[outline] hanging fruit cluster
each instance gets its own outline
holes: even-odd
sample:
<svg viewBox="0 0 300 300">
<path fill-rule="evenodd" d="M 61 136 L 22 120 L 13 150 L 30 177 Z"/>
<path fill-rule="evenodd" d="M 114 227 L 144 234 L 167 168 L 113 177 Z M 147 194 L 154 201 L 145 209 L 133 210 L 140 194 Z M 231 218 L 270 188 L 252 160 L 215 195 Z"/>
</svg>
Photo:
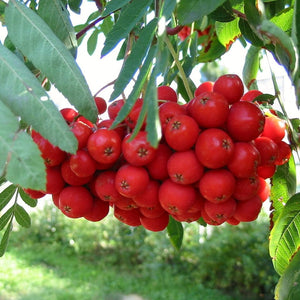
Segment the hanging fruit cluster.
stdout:
<svg viewBox="0 0 300 300">
<path fill-rule="evenodd" d="M 160 231 L 165 229 L 169 222 L 169 216 L 180 222 L 193 222 L 201 218 L 208 224 L 219 225 L 225 222 L 236 225 L 242 222 L 249 222 L 256 219 L 262 207 L 262 203 L 268 198 L 270 188 L 267 179 L 272 177 L 278 165 L 286 163 L 291 155 L 290 145 L 283 141 L 286 131 L 285 122 L 269 110 L 263 112 L 260 108 L 257 96 L 262 95 L 260 91 L 254 90 L 244 93 L 243 83 L 237 75 L 229 74 L 219 77 L 215 82 L 204 82 L 198 87 L 192 100 L 184 105 L 178 103 L 176 92 L 170 86 L 160 86 L 157 90 L 159 102 L 159 114 L 162 130 L 162 138 L 157 148 L 152 147 L 148 141 L 144 123 L 137 136 L 131 136 L 142 108 L 143 98 L 138 99 L 125 120 L 114 129 L 110 127 L 124 103 L 122 99 L 114 101 L 107 108 L 105 101 L 99 97 L 95 98 L 100 117 L 97 124 L 92 124 L 71 108 L 62 109 L 61 113 L 79 142 L 77 154 L 68 154 L 53 146 L 38 133 L 32 130 L 32 138 L 38 146 L 46 163 L 47 186 L 45 191 L 24 190 L 33 198 L 38 198 L 51 193 L 55 205 L 69 218 L 84 218 L 91 221 L 100 221 L 113 209 L 114 216 L 119 220 L 131 226 L 143 226 L 150 231 Z M 106 110 L 109 118 L 102 121 L 101 116 Z"/>
</svg>

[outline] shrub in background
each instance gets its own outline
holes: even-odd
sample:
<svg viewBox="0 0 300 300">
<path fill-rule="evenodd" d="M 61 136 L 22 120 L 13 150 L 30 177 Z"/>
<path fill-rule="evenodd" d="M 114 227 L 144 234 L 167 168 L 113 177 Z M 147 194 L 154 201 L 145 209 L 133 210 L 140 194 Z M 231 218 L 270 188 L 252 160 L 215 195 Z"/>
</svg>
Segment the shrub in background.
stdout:
<svg viewBox="0 0 300 300">
<path fill-rule="evenodd" d="M 243 295 L 244 300 L 248 294 L 248 299 L 273 299 L 275 285 L 278 279 L 268 253 L 268 243 L 269 225 L 266 217 L 261 217 L 255 222 L 241 224 L 240 226 L 223 225 L 218 227 L 199 227 L 197 223 L 185 224 L 185 232 L 183 246 L 179 252 L 172 247 L 165 231 L 156 233 L 147 231 L 141 227 L 130 227 L 118 221 L 111 214 L 103 221 L 95 223 L 88 222 L 84 219 L 67 219 L 50 201 L 45 203 L 42 209 L 35 210 L 32 214 L 32 224 L 30 230 L 20 230 L 16 227 L 16 231 L 10 241 L 19 247 L 32 247 L 33 251 L 38 251 L 76 255 L 88 261 L 103 260 L 106 265 L 116 266 L 120 269 L 125 269 L 151 274 L 162 267 L 169 268 L 172 272 L 184 274 L 197 285 L 203 285 L 207 287 L 220 289 L 231 294 Z M 55 254 L 52 259 L 55 261 Z"/>
</svg>

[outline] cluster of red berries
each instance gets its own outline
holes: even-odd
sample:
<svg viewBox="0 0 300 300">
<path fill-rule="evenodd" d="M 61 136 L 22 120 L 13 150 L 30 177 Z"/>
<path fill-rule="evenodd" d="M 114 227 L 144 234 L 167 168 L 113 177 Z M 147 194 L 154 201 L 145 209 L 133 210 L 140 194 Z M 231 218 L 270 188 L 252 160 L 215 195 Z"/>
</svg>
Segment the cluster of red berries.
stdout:
<svg viewBox="0 0 300 300">
<path fill-rule="evenodd" d="M 225 222 L 234 225 L 255 220 L 260 212 L 263 203 L 269 196 L 270 188 L 266 179 L 272 177 L 277 166 L 287 162 L 291 154 L 290 146 L 283 141 L 286 129 L 284 121 L 268 111 L 268 114 L 263 113 L 255 99 L 262 92 L 258 91 L 250 91 L 244 94 L 243 83 L 237 75 L 229 74 L 219 77 L 215 82 L 204 82 L 198 87 L 192 100 L 185 104 L 179 104 L 176 92 L 169 86 L 158 86 L 159 114 L 162 130 L 162 138 L 157 148 L 152 147 L 147 139 L 145 124 L 136 136 L 132 137 L 132 130 L 135 126 L 143 106 L 143 98 L 138 99 L 128 116 L 116 129 L 109 129 L 125 102 L 121 99 L 113 102 L 107 107 L 103 98 L 95 98 L 99 111 L 99 119 L 97 124 L 92 124 L 71 108 L 61 109 L 62 114 L 78 141 L 79 146 L 76 154 L 68 154 L 53 146 L 38 133 L 32 130 L 32 137 L 40 149 L 47 168 L 47 187 L 45 191 L 24 190 L 33 197 L 38 198 L 51 193 L 55 205 L 67 216 L 73 218 L 83 217 L 91 221 L 101 221 L 112 208 L 115 218 L 131 226 L 143 226 L 150 231 L 160 231 L 165 229 L 169 222 L 169 215 L 179 222 L 193 222 L 202 218 L 208 224 L 219 225 Z M 107 110 L 109 118 L 102 121 L 101 114 Z"/>
</svg>

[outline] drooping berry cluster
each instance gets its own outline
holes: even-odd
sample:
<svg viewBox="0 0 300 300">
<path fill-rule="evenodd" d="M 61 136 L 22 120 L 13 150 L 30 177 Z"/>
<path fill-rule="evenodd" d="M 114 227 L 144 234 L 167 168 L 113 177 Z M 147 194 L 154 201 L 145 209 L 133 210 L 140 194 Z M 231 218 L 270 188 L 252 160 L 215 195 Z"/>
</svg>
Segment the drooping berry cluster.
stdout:
<svg viewBox="0 0 300 300">
<path fill-rule="evenodd" d="M 214 82 L 203 82 L 195 92 L 195 97 L 186 104 L 182 105 L 177 102 L 177 93 L 169 86 L 158 86 L 159 114 L 162 130 L 162 139 L 157 148 L 152 147 L 147 140 L 145 124 L 136 136 L 132 139 L 132 130 L 135 126 L 143 104 L 143 98 L 138 99 L 128 116 L 116 129 L 109 129 L 124 103 L 122 99 L 114 101 L 107 107 L 108 119 L 102 120 L 101 115 L 106 109 L 106 102 L 97 98 L 100 120 L 94 125 L 70 108 L 60 111 L 77 139 L 79 146 L 76 154 L 68 154 L 53 146 L 38 133 L 32 130 L 32 137 L 39 147 L 47 167 L 47 187 L 45 191 L 24 190 L 36 199 L 50 193 L 55 204 L 66 216 L 73 218 L 83 217 L 91 221 L 100 221 L 112 210 L 117 219 L 131 226 L 143 226 L 150 231 L 160 231 L 166 228 L 169 222 L 169 215 L 179 222 L 193 222 L 202 218 L 208 224 L 219 225 L 225 222 L 235 225 L 255 220 L 269 194 L 269 185 L 266 179 L 272 177 L 277 166 L 287 162 L 291 154 L 290 146 L 283 141 L 285 134 L 285 122 L 269 111 L 265 115 L 254 100 L 262 92 L 258 91 L 250 91 L 244 94 L 243 83 L 237 75 L 229 74 L 220 77 Z"/>
</svg>

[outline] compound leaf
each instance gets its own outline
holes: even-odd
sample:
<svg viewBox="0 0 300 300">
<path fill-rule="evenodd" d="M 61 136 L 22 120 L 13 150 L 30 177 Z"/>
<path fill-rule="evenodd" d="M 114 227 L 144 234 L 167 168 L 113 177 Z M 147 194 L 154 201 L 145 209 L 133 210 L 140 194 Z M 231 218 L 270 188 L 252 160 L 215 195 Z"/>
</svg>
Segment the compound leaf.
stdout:
<svg viewBox="0 0 300 300">
<path fill-rule="evenodd" d="M 45 166 L 39 150 L 37 146 L 29 135 L 23 131 L 18 131 L 19 123 L 17 119 L 7 107 L 0 101 L 0 161 L 1 173 L 5 172 L 5 178 L 9 181 L 22 186 L 23 187 L 28 187 L 34 189 L 45 189 L 46 181 Z"/>
<path fill-rule="evenodd" d="M 11 111 L 9 115 L 13 116 L 12 112 L 17 116 L 21 116 L 22 121 L 32 126 L 35 130 L 39 132 L 53 144 L 68 152 L 75 152 L 77 147 L 77 141 L 73 134 L 70 132 L 69 128 L 54 104 L 49 98 L 47 94 L 33 74 L 25 66 L 18 57 L 0 43 L 0 80 L 2 84 L 0 91 L 0 99 Z M 18 125 L 15 122 L 15 127 L 13 131 L 17 130 Z M 8 123 L 16 121 L 12 117 Z M 1 161 L 0 166 L 1 169 Z"/>
<path fill-rule="evenodd" d="M 293 156 L 289 159 L 289 162 L 281 166 L 278 166 L 276 172 L 272 178 L 271 183 L 272 183 L 271 190 L 270 200 L 271 200 L 273 210 L 272 215 L 272 222 L 275 223 L 282 210 L 284 206 L 287 202 L 290 197 L 295 194 L 296 190 L 296 169 L 295 162 Z"/>
<path fill-rule="evenodd" d="M 300 246 L 300 237 L 299 233 L 300 229 L 300 213 L 299 209 L 300 197 L 300 193 L 294 195 L 288 200 L 286 204 L 283 208 L 278 218 L 275 223 L 270 235 L 270 241 L 269 245 L 270 255 L 273 261 L 274 268 L 278 274 L 282 275 L 293 257 L 297 252 Z"/>
<path fill-rule="evenodd" d="M 300 299 L 300 285 L 299 287 L 300 274 L 299 269 L 300 271 L 300 252 L 298 251 L 297 253 L 292 259 L 289 265 L 286 269 L 281 277 L 278 282 L 275 289 L 275 299 L 278 300 L 287 300 Z"/>
<path fill-rule="evenodd" d="M 77 108 L 80 113 L 93 122 L 96 122 L 97 116 L 97 109 L 94 100 L 87 83 L 82 73 L 71 54 L 60 39 L 54 33 L 38 14 L 33 11 L 20 2 L 15 0 L 11 0 L 8 5 L 5 12 L 6 23 L 9 36 L 13 43 L 34 65 L 37 68 L 54 83 L 58 90 Z"/>
<path fill-rule="evenodd" d="M 61 0 L 54 0 L 50 1 L 46 0 L 40 0 L 39 2 L 38 13 L 48 25 L 56 35 L 66 46 L 70 50 L 74 57 L 76 56 L 77 47 L 77 43 L 76 36 L 74 28 L 71 23 L 68 12 L 64 5 L 62 4 Z"/>
<path fill-rule="evenodd" d="M 157 19 L 153 19 L 141 32 L 138 40 L 134 45 L 130 54 L 125 61 L 123 66 L 114 85 L 114 90 L 110 98 L 110 101 L 115 99 L 123 92 L 127 85 L 133 77 L 135 73 L 141 65 L 144 58 L 150 46 L 156 29 L 157 23 Z"/>
<path fill-rule="evenodd" d="M 148 8 L 152 1 L 153 0 L 133 0 L 126 6 L 124 10 L 122 10 L 120 15 L 117 21 L 112 29 L 108 34 L 105 41 L 104 46 L 100 55 L 104 56 L 110 52 L 122 39 L 126 38 L 129 33 L 135 25 L 142 17 L 146 12 Z"/>
</svg>

